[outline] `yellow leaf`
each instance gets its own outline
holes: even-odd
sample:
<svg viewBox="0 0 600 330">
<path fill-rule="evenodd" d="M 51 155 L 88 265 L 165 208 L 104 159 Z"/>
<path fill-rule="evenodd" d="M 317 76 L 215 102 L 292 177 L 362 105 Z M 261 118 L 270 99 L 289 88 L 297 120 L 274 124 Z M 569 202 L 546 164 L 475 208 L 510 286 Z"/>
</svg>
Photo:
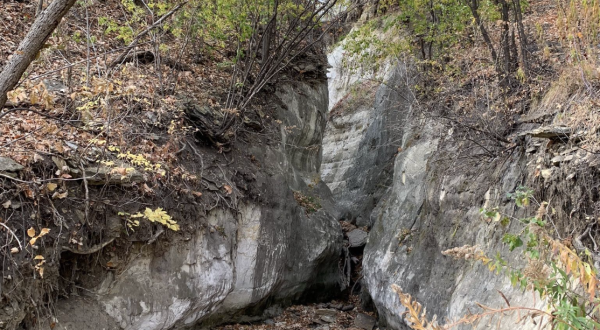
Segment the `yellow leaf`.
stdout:
<svg viewBox="0 0 600 330">
<path fill-rule="evenodd" d="M 19 253 L 19 249 L 17 247 L 13 247 L 10 252 L 12 253 L 10 254 L 14 254 Z"/>
<path fill-rule="evenodd" d="M 57 184 L 53 183 L 48 183 L 46 186 L 49 192 L 50 192 L 54 191 L 57 187 Z"/>
<path fill-rule="evenodd" d="M 44 267 L 39 267 L 38 270 L 38 272 L 41 278 L 43 278 L 44 271 Z"/>
<path fill-rule="evenodd" d="M 10 200 L 6 202 L 1 205 L 5 208 L 9 208 L 11 206 L 11 202 Z"/>
<path fill-rule="evenodd" d="M 40 233 L 38 237 L 41 237 L 49 233 L 50 231 L 50 229 L 48 228 L 42 228 Z"/>
<path fill-rule="evenodd" d="M 31 238 L 35 236 L 36 232 L 34 228 L 32 227 L 27 230 L 27 235 Z"/>
<path fill-rule="evenodd" d="M 44 260 L 45 258 L 41 255 L 36 255 L 34 258 L 34 260 Z"/>
<path fill-rule="evenodd" d="M 39 99 L 36 92 L 34 90 L 30 95 L 30 103 L 34 105 L 38 104 L 39 100 Z"/>
<path fill-rule="evenodd" d="M 34 245 L 36 242 L 38 238 L 39 237 L 36 237 L 32 238 L 29 242 L 30 245 Z"/>
</svg>

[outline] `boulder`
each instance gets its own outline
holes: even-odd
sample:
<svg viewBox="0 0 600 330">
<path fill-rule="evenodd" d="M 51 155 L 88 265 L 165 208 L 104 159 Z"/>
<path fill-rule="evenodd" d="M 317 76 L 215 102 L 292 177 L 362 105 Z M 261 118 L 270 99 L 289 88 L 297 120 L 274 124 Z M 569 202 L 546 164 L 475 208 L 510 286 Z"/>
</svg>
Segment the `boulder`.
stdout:
<svg viewBox="0 0 600 330">
<path fill-rule="evenodd" d="M 371 316 L 368 315 L 363 313 L 358 313 L 354 321 L 354 326 L 361 329 L 368 330 L 372 330 L 374 327 L 376 323 L 376 319 Z"/>
<path fill-rule="evenodd" d="M 355 229 L 346 234 L 348 235 L 349 245 L 351 247 L 361 247 L 365 245 L 367 241 L 368 235 L 368 233 L 360 229 Z"/>
<path fill-rule="evenodd" d="M 0 155 L 0 172 L 17 172 L 23 169 L 24 167 L 16 162 L 10 158 L 6 157 L 1 157 Z"/>
</svg>

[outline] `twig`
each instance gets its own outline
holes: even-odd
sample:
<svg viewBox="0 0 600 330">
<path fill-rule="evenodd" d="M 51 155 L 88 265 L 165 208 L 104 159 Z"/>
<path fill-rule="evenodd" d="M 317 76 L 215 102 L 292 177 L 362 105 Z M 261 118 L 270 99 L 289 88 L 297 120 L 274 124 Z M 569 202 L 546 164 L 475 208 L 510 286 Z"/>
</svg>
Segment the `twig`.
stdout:
<svg viewBox="0 0 600 330">
<path fill-rule="evenodd" d="M 89 195 L 88 182 L 83 164 L 83 163 L 80 159 L 80 168 L 82 172 L 82 177 L 84 185 L 85 191 L 85 219 L 88 226 L 90 225 L 89 218 L 89 210 L 90 204 Z"/>
<path fill-rule="evenodd" d="M 188 141 L 187 143 L 196 155 L 200 158 L 201 168 L 200 175 L 200 179 L 203 179 L 203 176 L 204 164 L 202 155 L 192 146 L 191 142 Z"/>
<path fill-rule="evenodd" d="M 28 184 L 38 184 L 43 182 L 58 181 L 76 181 L 84 179 L 82 178 L 75 178 L 71 179 L 59 178 L 53 178 L 37 180 L 30 181 L 26 181 L 22 180 L 0 173 L 0 177 L 1 177 L 12 180 L 16 182 Z"/>
<path fill-rule="evenodd" d="M 183 6 L 188 3 L 186 1 L 177 5 L 170 11 L 164 15 L 153 24 L 147 28 L 135 37 L 133 41 L 125 48 L 126 51 L 124 52 L 108 66 L 112 68 L 122 62 L 131 49 L 135 47 L 140 39 L 150 32 L 153 29 L 159 25 Z"/>
<path fill-rule="evenodd" d="M 73 249 L 67 246 L 62 246 L 62 249 L 68 251 L 73 252 L 71 253 L 83 255 L 92 254 L 99 251 L 105 247 L 106 246 L 112 243 L 115 239 L 114 237 L 112 238 L 106 242 L 99 244 L 95 245 L 89 249 L 84 251 L 81 251 Z"/>
<path fill-rule="evenodd" d="M 173 154 L 175 155 L 178 155 L 182 153 L 187 147 L 187 144 L 185 143 L 183 143 L 183 147 L 182 147 L 177 151 Z"/>
<path fill-rule="evenodd" d="M 19 245 L 20 250 L 23 250 L 21 242 L 19 240 L 13 231 L 8 227 L 4 224 L 0 222 L 0 225 L 7 229 L 10 234 L 11 232 L 11 234 L 17 241 Z"/>
<path fill-rule="evenodd" d="M 163 227 L 161 225 L 158 230 L 156 234 L 151 237 L 146 244 L 149 245 L 155 242 L 156 240 L 164 231 Z"/>
<path fill-rule="evenodd" d="M 14 178 L 10 176 L 0 173 L 0 177 L 2 177 L 21 183 L 27 183 L 25 184 L 34 183 L 32 182 L 25 181 L 18 179 Z"/>
<path fill-rule="evenodd" d="M 356 286 L 363 277 L 365 275 L 360 274 L 362 275 L 356 280 L 351 289 L 350 294 L 351 295 L 352 295 Z"/>
<path fill-rule="evenodd" d="M 65 121 L 61 119 L 44 113 L 30 108 L 22 107 L 18 107 L 20 108 L 13 108 L 4 112 L 0 113 L 0 118 L 1 118 L 11 113 L 19 111 L 28 111 L 50 119 L 56 120 L 60 122 L 71 126 L 76 128 L 80 128 L 73 124 L 68 121 Z"/>
<path fill-rule="evenodd" d="M 82 60 L 77 62 L 70 63 L 67 65 L 54 70 L 49 71 L 38 75 L 26 78 L 24 78 L 22 82 L 28 80 L 34 80 L 50 75 L 54 73 L 65 69 L 72 68 L 73 66 L 87 62 L 87 58 L 86 60 Z M 103 53 L 99 54 L 98 54 L 90 58 L 91 59 L 96 59 L 103 56 L 123 50 L 127 48 L 127 46 L 126 46 L 107 51 Z M 143 45 L 149 43 L 149 41 L 147 42 L 140 43 L 137 45 Z M 18 87 L 17 85 L 15 88 Z"/>
</svg>

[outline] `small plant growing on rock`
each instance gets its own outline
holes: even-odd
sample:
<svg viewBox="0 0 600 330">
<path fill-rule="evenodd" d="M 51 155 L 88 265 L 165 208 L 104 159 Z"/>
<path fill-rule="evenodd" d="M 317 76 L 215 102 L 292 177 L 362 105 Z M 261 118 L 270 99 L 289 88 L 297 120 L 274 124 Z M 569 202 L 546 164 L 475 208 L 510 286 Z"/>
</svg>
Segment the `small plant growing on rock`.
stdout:
<svg viewBox="0 0 600 330">
<path fill-rule="evenodd" d="M 513 285 L 536 293 L 546 301 L 546 308 L 542 309 L 524 306 L 512 306 L 507 298 L 499 291 L 508 306 L 499 308 L 494 308 L 478 304 L 482 311 L 476 314 L 470 313 L 457 320 L 448 320 L 445 325 L 438 326 L 435 315 L 431 321 L 427 320 L 426 313 L 419 303 L 397 286 L 392 284 L 392 288 L 399 297 L 401 303 L 406 309 L 404 315 L 413 330 L 434 330 L 449 329 L 462 325 L 476 325 L 480 320 L 498 317 L 498 322 L 507 315 L 516 315 L 519 323 L 529 319 L 541 329 L 574 330 L 600 329 L 600 282 L 597 277 L 597 271 L 591 263 L 584 260 L 592 256 L 586 248 L 584 252 L 585 256 L 580 256 L 566 244 L 550 236 L 545 229 L 548 203 L 540 203 L 535 216 L 517 220 L 525 225 L 518 234 L 505 234 L 502 240 L 510 251 L 524 247 L 527 264 L 522 269 L 512 266 L 498 254 L 492 259 L 479 247 L 466 245 L 441 252 L 457 260 L 473 260 L 488 266 L 489 270 L 509 277 Z M 509 194 L 518 206 L 524 208 L 530 204 L 532 197 L 532 191 L 520 186 L 515 193 Z M 501 218 L 495 214 L 484 214 L 490 218 Z M 499 213 L 496 209 L 493 213 Z"/>
<path fill-rule="evenodd" d="M 295 191 L 294 193 L 294 197 L 298 204 L 304 208 L 307 214 L 310 214 L 315 212 L 321 208 L 321 205 L 318 199 L 312 196 L 302 194 L 301 192 Z"/>
<path fill-rule="evenodd" d="M 165 211 L 161 207 L 153 210 L 147 207 L 143 213 L 139 212 L 135 214 L 131 214 L 124 212 L 119 212 L 119 216 L 127 216 L 127 226 L 133 230 L 133 227 L 139 226 L 139 218 L 143 218 L 151 222 L 157 222 L 170 229 L 174 231 L 179 231 L 180 228 L 176 221 Z"/>
</svg>

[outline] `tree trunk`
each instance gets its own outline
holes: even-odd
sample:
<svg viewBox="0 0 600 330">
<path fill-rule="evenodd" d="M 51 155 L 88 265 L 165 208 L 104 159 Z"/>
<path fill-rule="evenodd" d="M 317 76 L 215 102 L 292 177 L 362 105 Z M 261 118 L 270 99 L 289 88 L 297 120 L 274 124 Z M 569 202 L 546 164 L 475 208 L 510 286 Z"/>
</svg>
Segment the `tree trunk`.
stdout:
<svg viewBox="0 0 600 330">
<path fill-rule="evenodd" d="M 483 38 L 490 51 L 496 69 L 499 73 L 502 72 L 499 67 L 498 57 L 488 33 L 478 13 L 478 0 L 466 0 L 466 3 L 470 9 L 474 19 L 476 23 L 479 28 Z"/>
<path fill-rule="evenodd" d="M 529 76 L 529 64 L 527 50 L 528 43 L 522 20 L 522 11 L 519 0 L 513 0 L 514 9 L 515 15 L 515 20 L 517 24 L 517 28 L 519 37 L 519 41 L 521 60 L 522 64 L 521 65 L 523 70 L 526 77 Z"/>
<path fill-rule="evenodd" d="M 11 90 L 18 82 L 23 74 L 64 16 L 74 4 L 76 0 L 54 0 L 49 5 L 35 20 L 29 31 L 0 74 L 0 109 L 3 108 L 7 100 L 7 92 Z"/>
<path fill-rule="evenodd" d="M 496 5 L 500 5 L 500 11 L 502 22 L 502 27 L 500 44 L 501 48 L 501 59 L 503 63 L 503 70 L 506 79 L 511 72 L 511 63 L 510 44 L 509 13 L 509 6 L 505 0 L 496 0 L 495 3 Z"/>
</svg>

